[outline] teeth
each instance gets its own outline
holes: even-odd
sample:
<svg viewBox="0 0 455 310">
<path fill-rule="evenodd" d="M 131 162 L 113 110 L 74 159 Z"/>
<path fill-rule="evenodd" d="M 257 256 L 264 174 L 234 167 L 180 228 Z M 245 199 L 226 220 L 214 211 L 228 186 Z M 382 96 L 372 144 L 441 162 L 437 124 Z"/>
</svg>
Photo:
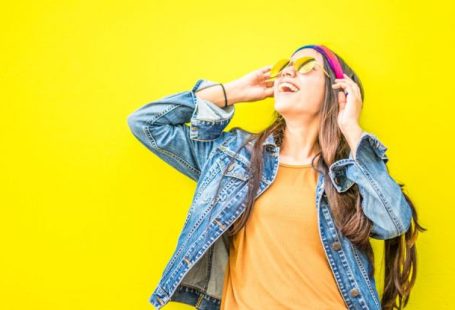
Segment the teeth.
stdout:
<svg viewBox="0 0 455 310">
<path fill-rule="evenodd" d="M 279 90 L 282 91 L 284 90 L 284 87 L 288 87 L 293 92 L 299 91 L 298 90 L 298 88 L 297 88 L 293 85 L 289 83 L 285 82 L 284 82 L 279 85 Z"/>
</svg>

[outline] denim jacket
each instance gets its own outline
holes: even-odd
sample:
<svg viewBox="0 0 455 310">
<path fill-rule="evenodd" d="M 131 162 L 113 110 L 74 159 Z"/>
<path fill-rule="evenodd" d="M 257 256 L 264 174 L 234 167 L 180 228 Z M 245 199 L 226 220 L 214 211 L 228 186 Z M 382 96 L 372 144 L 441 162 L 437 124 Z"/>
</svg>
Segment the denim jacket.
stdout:
<svg viewBox="0 0 455 310">
<path fill-rule="evenodd" d="M 171 301 L 181 302 L 199 309 L 215 310 L 220 308 L 223 284 L 229 253 L 229 240 L 225 232 L 244 211 L 248 181 L 251 176 L 249 169 L 251 155 L 249 143 L 237 153 L 238 148 L 250 133 L 236 128 L 224 132 L 234 113 L 234 105 L 222 108 L 213 103 L 196 96 L 195 91 L 214 84 L 215 82 L 199 79 L 192 89 L 166 96 L 144 105 L 128 116 L 128 124 L 134 136 L 154 154 L 179 171 L 197 182 L 193 199 L 175 248 L 149 300 L 157 310 Z M 356 182 L 362 197 L 362 207 L 365 214 L 373 223 L 370 237 L 383 240 L 396 237 L 406 232 L 410 225 L 412 212 L 399 186 L 389 175 L 386 165 L 388 158 L 385 153 L 387 149 L 376 136 L 368 132 L 363 132 L 354 156 L 351 151 L 349 158 L 340 159 L 329 166 L 330 180 L 338 192 L 345 192 Z M 324 189 L 324 176 L 318 173 L 315 201 L 320 239 L 340 293 L 348 309 L 381 309 L 379 298 L 374 277 L 370 274 L 371 268 L 365 255 L 361 252 L 336 228 Z M 271 133 L 263 143 L 263 154 L 264 168 L 256 198 L 272 184 L 277 174 L 280 147 L 276 144 Z M 224 175 L 223 172 L 231 160 L 235 161 Z M 218 185 L 222 186 L 218 195 L 214 194 Z"/>
</svg>

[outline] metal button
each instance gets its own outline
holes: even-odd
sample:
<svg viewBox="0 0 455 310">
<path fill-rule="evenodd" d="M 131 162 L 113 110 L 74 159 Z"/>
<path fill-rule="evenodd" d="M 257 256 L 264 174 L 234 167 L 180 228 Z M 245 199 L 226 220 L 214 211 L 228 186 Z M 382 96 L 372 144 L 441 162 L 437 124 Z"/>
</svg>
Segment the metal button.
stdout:
<svg viewBox="0 0 455 310">
<path fill-rule="evenodd" d="M 360 291 L 356 288 L 352 288 L 354 289 L 351 289 L 350 294 L 352 297 L 356 297 L 356 296 L 360 295 Z"/>
<path fill-rule="evenodd" d="M 269 152 L 274 152 L 275 149 L 273 145 L 266 145 L 266 151 Z"/>
<path fill-rule="evenodd" d="M 341 243 L 337 241 L 335 242 L 333 242 L 332 245 L 332 249 L 336 250 L 337 251 L 341 249 Z"/>
<path fill-rule="evenodd" d="M 218 220 L 216 219 L 215 218 L 214 223 L 216 223 L 223 231 L 226 227 L 226 226 Z"/>
</svg>

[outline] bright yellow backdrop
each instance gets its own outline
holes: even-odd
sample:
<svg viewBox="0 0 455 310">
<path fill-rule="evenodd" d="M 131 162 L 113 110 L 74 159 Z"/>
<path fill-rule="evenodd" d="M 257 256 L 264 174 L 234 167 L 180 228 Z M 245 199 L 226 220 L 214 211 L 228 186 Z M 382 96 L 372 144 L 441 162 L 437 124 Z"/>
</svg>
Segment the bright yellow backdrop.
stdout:
<svg viewBox="0 0 455 310">
<path fill-rule="evenodd" d="M 3 6 L 0 15 L 1 31 L 0 83 L 1 109 L 0 309 L 73 310 L 152 309 L 149 299 L 174 248 L 195 188 L 195 183 L 162 162 L 135 139 L 127 127 L 127 116 L 142 105 L 165 95 L 190 89 L 199 78 L 227 82 L 289 54 L 303 44 L 325 44 L 337 52 L 356 70 L 364 84 L 366 96 L 361 125 L 375 134 L 388 146 L 390 172 L 397 180 L 405 184 L 418 209 L 421 223 L 430 230 L 419 238 L 419 270 L 409 309 L 448 309 L 454 307 L 453 218 L 453 155 L 454 113 L 453 86 L 454 66 L 453 5 L 437 0 L 430 3 L 411 1 L 195 1 L 13 1 Z M 260 130 L 271 121 L 273 102 L 270 98 L 261 102 L 239 104 L 228 128 L 239 125 L 250 130 Z M 378 267 L 382 257 L 382 243 L 374 241 Z M 184 305 L 171 303 L 167 309 L 189 309 Z M 381 285 L 382 270 L 377 269 L 378 281 Z"/>
</svg>

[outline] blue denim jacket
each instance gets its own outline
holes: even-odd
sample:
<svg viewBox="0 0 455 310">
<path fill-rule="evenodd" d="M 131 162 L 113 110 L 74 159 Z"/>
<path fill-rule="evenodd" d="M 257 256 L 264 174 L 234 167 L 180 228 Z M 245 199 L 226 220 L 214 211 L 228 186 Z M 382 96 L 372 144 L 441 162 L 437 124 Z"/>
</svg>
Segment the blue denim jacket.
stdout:
<svg viewBox="0 0 455 310">
<path fill-rule="evenodd" d="M 234 105 L 222 108 L 209 101 L 197 97 L 194 91 L 216 83 L 202 79 L 197 81 L 191 90 L 175 93 L 146 104 L 128 116 L 128 124 L 134 136 L 153 153 L 179 171 L 197 182 L 196 190 L 174 252 L 167 264 L 150 298 L 150 302 L 158 310 L 171 301 L 177 301 L 202 309 L 212 310 L 220 308 L 223 284 L 229 253 L 229 240 L 225 232 L 244 211 L 248 180 L 251 176 L 248 168 L 251 156 L 249 145 L 236 152 L 249 133 L 239 129 L 224 131 L 234 113 Z M 338 192 L 345 192 L 356 182 L 362 197 L 362 207 L 365 214 L 373 223 L 371 238 L 386 240 L 404 233 L 409 227 L 412 215 L 411 210 L 399 186 L 388 173 L 386 166 L 388 159 L 385 153 L 387 149 L 372 133 L 364 132 L 357 146 L 355 157 L 350 153 L 349 157 L 338 160 L 329 167 L 330 180 Z M 365 255 L 358 250 L 336 228 L 324 189 L 324 177 L 319 172 L 315 198 L 320 238 L 339 290 L 348 309 L 381 309 L 375 280 L 370 274 L 371 268 Z M 275 144 L 273 136 L 269 135 L 263 144 L 264 171 L 256 198 L 272 184 L 277 174 L 280 147 Z M 223 172 L 231 158 L 235 161 L 223 176 Z M 215 197 L 216 187 L 221 182 L 220 194 Z"/>
</svg>

